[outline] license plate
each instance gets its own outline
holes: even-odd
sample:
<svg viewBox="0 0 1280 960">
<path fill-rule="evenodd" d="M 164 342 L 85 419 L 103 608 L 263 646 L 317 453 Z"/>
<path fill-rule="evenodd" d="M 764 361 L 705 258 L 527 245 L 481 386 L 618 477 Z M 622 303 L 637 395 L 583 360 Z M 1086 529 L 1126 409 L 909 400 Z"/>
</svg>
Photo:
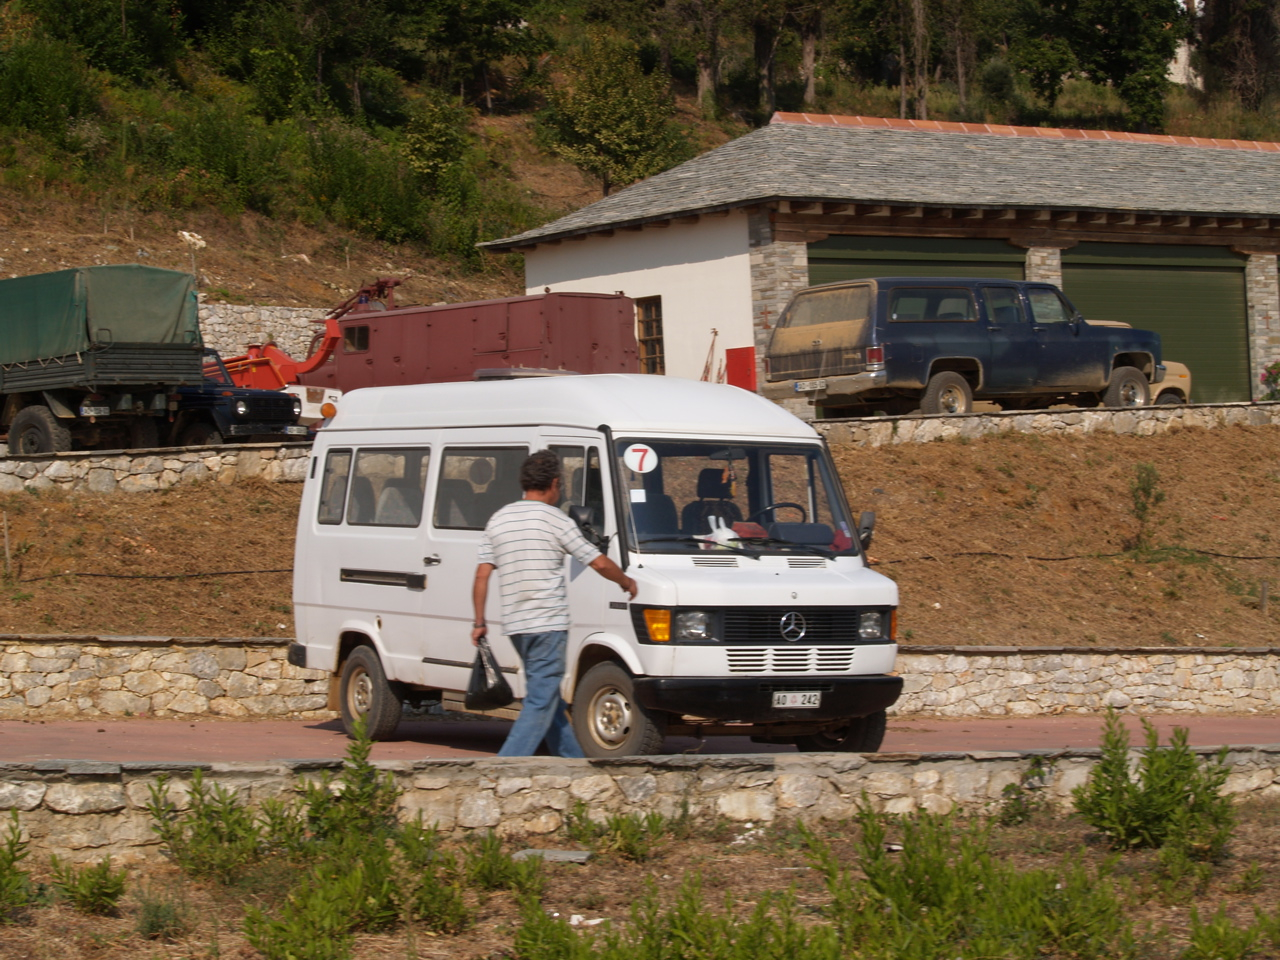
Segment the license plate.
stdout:
<svg viewBox="0 0 1280 960">
<path fill-rule="evenodd" d="M 822 695 L 820 691 L 789 691 L 785 692 L 774 692 L 773 697 L 773 707 L 793 709 L 802 708 L 818 708 L 820 704 Z"/>
<path fill-rule="evenodd" d="M 827 388 L 827 379 L 815 379 L 795 382 L 795 392 L 805 392 L 823 390 Z"/>
<path fill-rule="evenodd" d="M 80 407 L 79 411 L 81 416 L 93 417 L 104 416 L 109 416 L 112 409 L 108 406 L 89 406 L 85 405 Z"/>
<path fill-rule="evenodd" d="M 309 429 L 304 425 L 291 425 L 285 427 L 285 433 L 288 435 L 296 435 L 303 436 L 307 434 Z"/>
</svg>

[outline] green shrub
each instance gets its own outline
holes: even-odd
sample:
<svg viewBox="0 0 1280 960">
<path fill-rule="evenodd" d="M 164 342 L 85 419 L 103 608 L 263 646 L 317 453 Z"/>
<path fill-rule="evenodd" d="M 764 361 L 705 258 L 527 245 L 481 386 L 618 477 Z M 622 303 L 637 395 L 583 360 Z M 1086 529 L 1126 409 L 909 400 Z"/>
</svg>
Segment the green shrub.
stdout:
<svg viewBox="0 0 1280 960">
<path fill-rule="evenodd" d="M 12 922 L 33 899 L 31 882 L 28 873 L 18 865 L 28 856 L 27 842 L 22 839 L 18 813 L 13 809 L 7 827 L 0 839 L 0 923 Z"/>
<path fill-rule="evenodd" d="M 326 772 L 318 781 L 307 783 L 303 789 L 303 817 L 313 841 L 342 841 L 348 838 L 361 838 L 366 842 L 387 838 L 394 832 L 397 822 L 397 803 L 401 792 L 390 772 L 380 772 L 369 760 L 374 742 L 368 738 L 365 717 L 359 717 L 353 727 L 353 739 L 348 745 L 342 772 L 336 780 Z"/>
<path fill-rule="evenodd" d="M 135 925 L 138 934 L 147 939 L 171 941 L 179 939 L 191 929 L 191 918 L 189 909 L 184 902 L 163 896 L 153 896 L 149 890 L 144 890 L 134 895 L 138 901 L 138 909 Z"/>
<path fill-rule="evenodd" d="M 116 914 L 119 900 L 126 889 L 126 870 L 112 871 L 110 856 L 96 864 L 78 867 L 53 856 L 51 860 L 52 883 L 55 890 L 78 910 L 89 914 L 111 916 Z"/>
<path fill-rule="evenodd" d="M 1220 907 L 1203 923 L 1196 908 L 1192 906 L 1190 916 L 1190 926 L 1187 949 L 1181 956 L 1181 960 L 1244 960 L 1249 957 L 1258 956 L 1265 934 L 1262 924 L 1241 927 L 1227 913 L 1225 907 Z"/>
<path fill-rule="evenodd" d="M 0 52 L 0 124 L 39 132 L 58 144 L 65 141 L 71 121 L 78 117 L 90 115 L 97 110 L 97 91 L 83 60 L 72 47 L 59 41 L 36 36 L 14 41 Z"/>
<path fill-rule="evenodd" d="M 269 960 L 347 960 L 351 955 L 353 942 L 349 890 L 332 879 L 324 870 L 315 870 L 289 894 L 282 908 L 275 917 L 269 917 L 258 907 L 251 907 L 246 911 L 245 934 L 249 943 Z"/>
<path fill-rule="evenodd" d="M 463 870 L 466 879 L 472 884 L 486 891 L 506 889 L 532 895 L 540 893 L 544 881 L 541 858 L 533 857 L 515 862 L 502 848 L 501 840 L 495 833 L 489 832 L 476 839 L 472 838 L 466 853 Z"/>
<path fill-rule="evenodd" d="M 205 785 L 202 770 L 196 767 L 190 785 L 189 808 L 181 813 L 167 794 L 168 777 L 162 774 L 149 788 L 150 794 L 147 808 L 154 821 L 152 826 L 172 858 L 190 876 L 214 879 L 225 884 L 234 881 L 246 866 L 259 860 L 263 853 L 262 827 L 249 809 L 245 807 L 234 793 L 216 783 L 211 789 Z"/>
<path fill-rule="evenodd" d="M 1155 726 L 1143 718 L 1146 746 L 1133 775 L 1130 770 L 1128 733 L 1114 710 L 1109 712 L 1105 721 L 1101 759 L 1084 784 L 1073 791 L 1076 809 L 1086 822 L 1101 832 L 1118 849 L 1175 845 L 1197 860 L 1219 859 L 1231 837 L 1236 815 L 1229 799 L 1220 793 L 1230 770 L 1225 763 L 1226 747 L 1213 760 L 1202 762 L 1189 747 L 1186 728 L 1176 728 L 1168 746 L 1161 748 Z"/>
</svg>

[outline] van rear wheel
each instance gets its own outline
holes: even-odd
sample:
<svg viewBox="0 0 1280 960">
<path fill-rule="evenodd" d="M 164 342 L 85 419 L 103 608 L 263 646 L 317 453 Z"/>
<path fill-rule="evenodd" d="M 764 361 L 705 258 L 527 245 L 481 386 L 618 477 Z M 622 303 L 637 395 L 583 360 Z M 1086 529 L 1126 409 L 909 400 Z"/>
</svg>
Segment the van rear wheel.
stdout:
<svg viewBox="0 0 1280 960">
<path fill-rule="evenodd" d="M 340 678 L 340 708 L 343 727 L 348 736 L 354 736 L 353 726 L 356 719 L 363 716 L 366 721 L 366 735 L 373 740 L 384 740 L 394 734 L 401 718 L 402 704 L 391 688 L 376 652 L 370 646 L 361 646 L 353 650 L 343 666 Z"/>
<path fill-rule="evenodd" d="M 922 414 L 964 414 L 972 411 L 972 390 L 967 380 L 960 374 L 953 371 L 943 371 L 933 375 L 929 380 L 920 405 Z"/>
<path fill-rule="evenodd" d="M 633 678 L 628 671 L 616 662 L 606 661 L 591 667 L 582 678 L 575 690 L 571 716 L 574 732 L 586 756 L 591 758 L 655 754 L 660 748 L 665 735 L 665 716 L 649 713 L 635 698 Z"/>
<path fill-rule="evenodd" d="M 849 719 L 846 726 L 812 735 L 796 737 L 795 742 L 800 752 L 853 752 L 868 753 L 878 751 L 883 741 L 887 727 L 887 714 L 882 710 L 867 716 Z"/>
</svg>

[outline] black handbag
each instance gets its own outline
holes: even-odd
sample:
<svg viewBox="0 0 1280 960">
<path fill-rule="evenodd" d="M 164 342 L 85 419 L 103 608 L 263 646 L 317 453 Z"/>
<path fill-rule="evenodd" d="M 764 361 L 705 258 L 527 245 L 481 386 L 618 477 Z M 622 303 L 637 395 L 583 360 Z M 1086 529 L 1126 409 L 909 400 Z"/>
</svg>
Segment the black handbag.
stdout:
<svg viewBox="0 0 1280 960">
<path fill-rule="evenodd" d="M 481 637 L 478 643 L 478 648 L 464 702 L 466 707 L 473 710 L 489 710 L 501 708 L 513 702 L 514 698 L 510 685 L 503 675 L 486 637 Z"/>
</svg>

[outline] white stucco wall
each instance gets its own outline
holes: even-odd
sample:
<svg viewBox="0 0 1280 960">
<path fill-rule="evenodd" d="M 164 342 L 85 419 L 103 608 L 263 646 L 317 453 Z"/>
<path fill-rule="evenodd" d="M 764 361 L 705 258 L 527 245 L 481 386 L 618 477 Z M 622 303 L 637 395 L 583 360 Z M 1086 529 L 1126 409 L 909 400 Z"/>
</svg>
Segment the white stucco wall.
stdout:
<svg viewBox="0 0 1280 960">
<path fill-rule="evenodd" d="M 724 217 L 704 217 L 692 224 L 673 223 L 665 228 L 647 227 L 640 231 L 619 231 L 612 236 L 590 236 L 583 240 L 540 246 L 525 254 L 527 294 L 539 293 L 548 287 L 553 291 L 614 293 L 620 291 L 633 299 L 662 296 L 666 374 L 695 380 L 701 377 L 712 340 L 712 329 L 717 329 L 711 379 L 722 364 L 725 349 L 753 345 L 747 214 L 735 211 Z"/>
</svg>

